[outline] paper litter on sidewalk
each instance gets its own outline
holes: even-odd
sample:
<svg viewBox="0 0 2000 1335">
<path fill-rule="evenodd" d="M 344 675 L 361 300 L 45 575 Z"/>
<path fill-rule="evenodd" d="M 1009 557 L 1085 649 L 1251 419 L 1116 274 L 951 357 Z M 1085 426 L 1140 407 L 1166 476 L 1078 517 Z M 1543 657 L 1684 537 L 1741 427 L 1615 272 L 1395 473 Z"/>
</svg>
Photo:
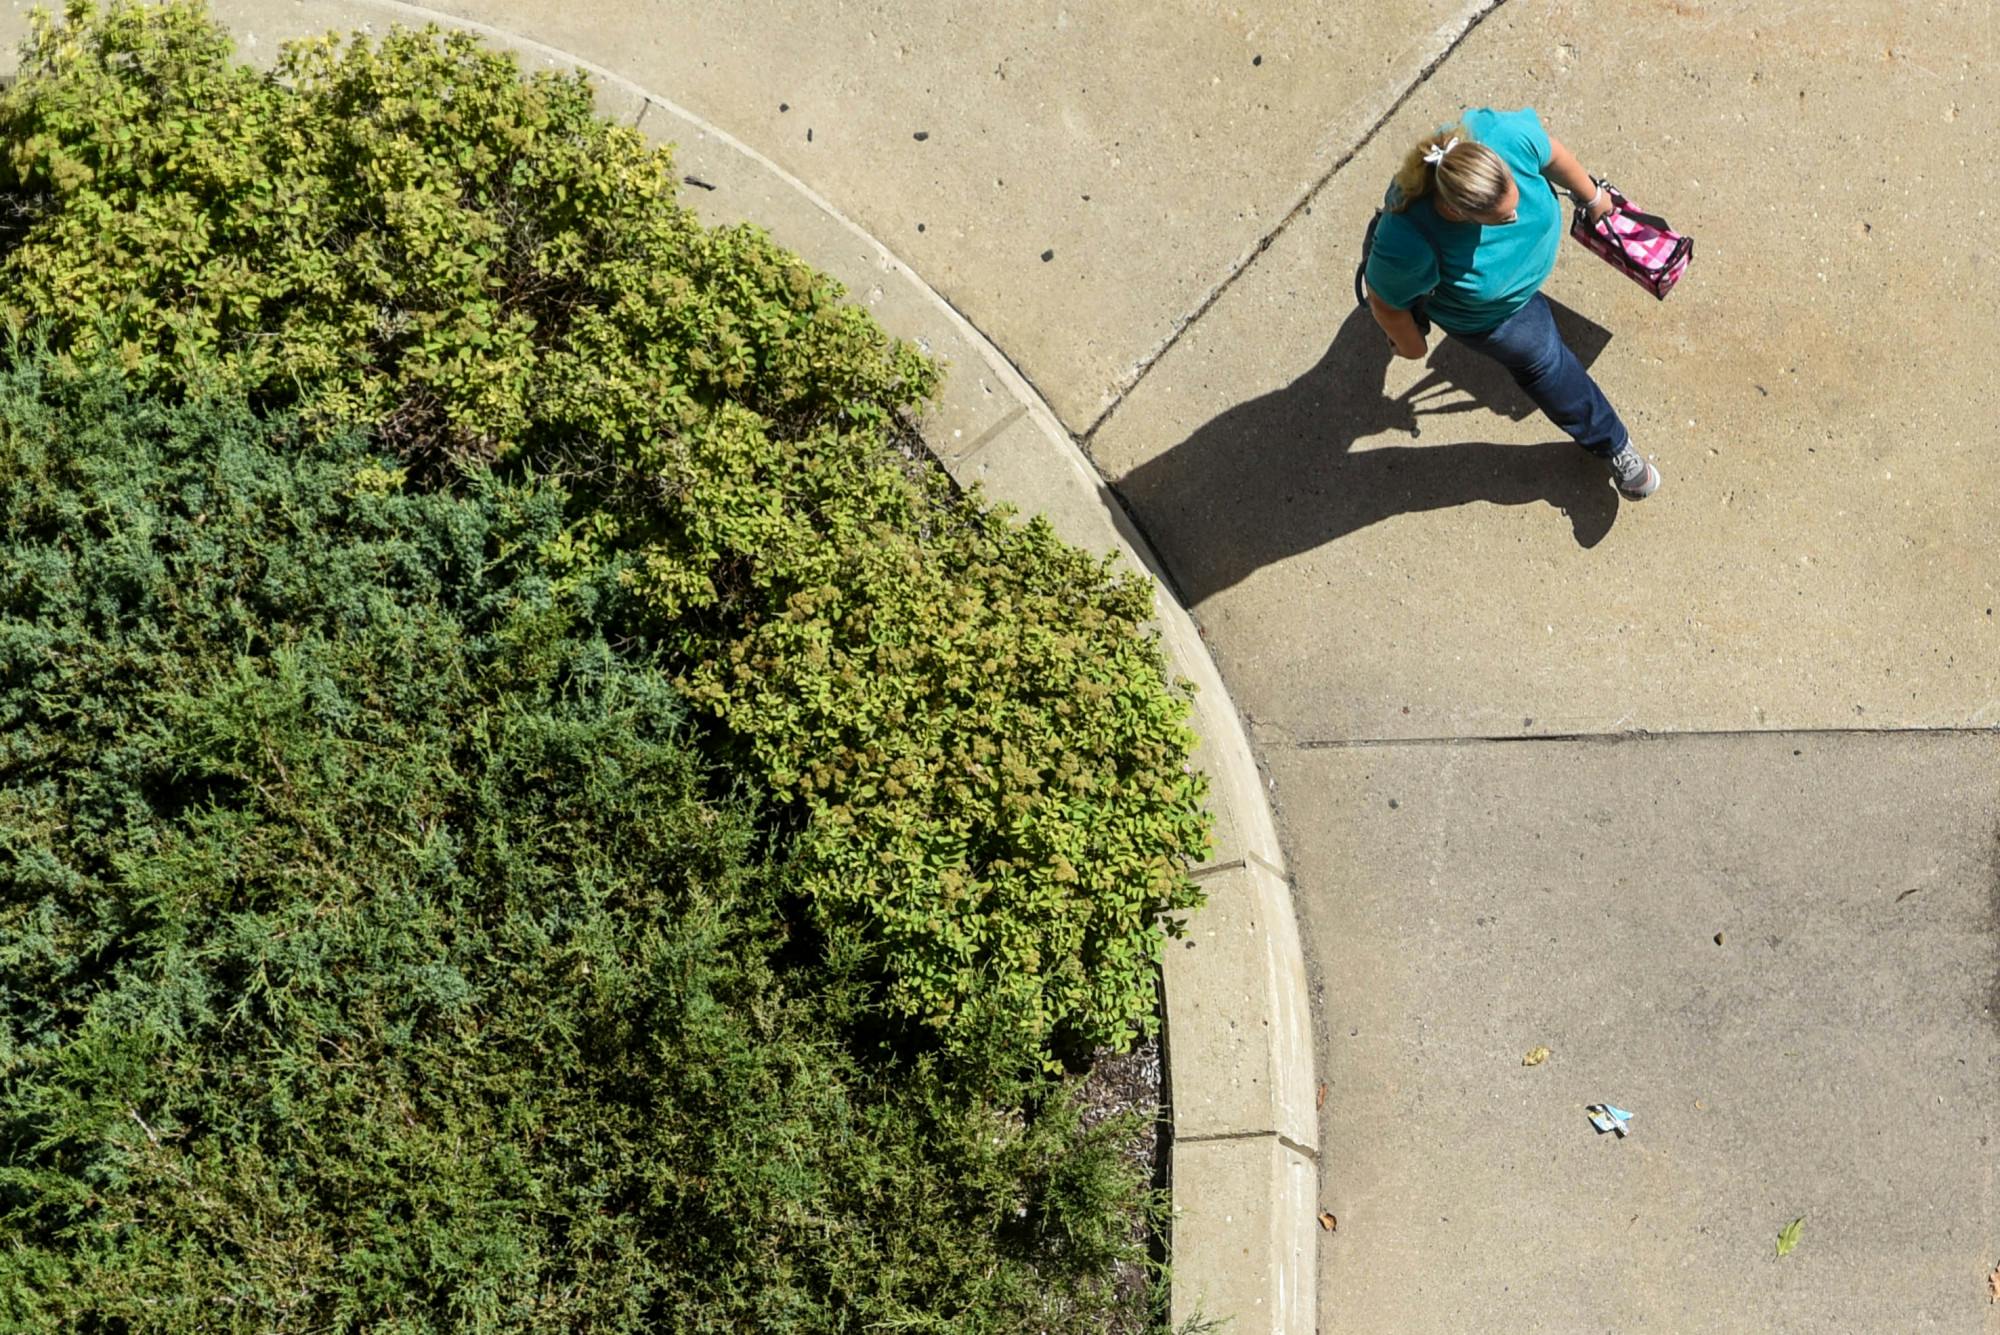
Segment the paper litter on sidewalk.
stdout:
<svg viewBox="0 0 2000 1335">
<path fill-rule="evenodd" d="M 1587 1105 L 1586 1110 L 1597 1133 L 1614 1132 L 1621 1138 L 1629 1134 L 1629 1122 L 1633 1116 L 1631 1112 L 1606 1104 Z"/>
</svg>

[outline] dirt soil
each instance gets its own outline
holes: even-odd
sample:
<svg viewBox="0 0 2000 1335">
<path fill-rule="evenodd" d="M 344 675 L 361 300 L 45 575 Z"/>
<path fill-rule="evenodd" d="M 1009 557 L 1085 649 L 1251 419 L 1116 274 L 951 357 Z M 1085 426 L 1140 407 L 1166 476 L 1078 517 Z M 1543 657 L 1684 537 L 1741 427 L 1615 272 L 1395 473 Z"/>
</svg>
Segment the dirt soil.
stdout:
<svg viewBox="0 0 2000 1335">
<path fill-rule="evenodd" d="M 1161 1051 L 1158 1040 L 1153 1038 L 1128 1053 L 1101 1055 L 1078 1083 L 1077 1090 L 1087 1126 L 1135 1112 L 1146 1115 L 1145 1121 L 1126 1149 L 1126 1161 L 1157 1189 L 1167 1184 L 1165 1121 Z M 1116 1282 L 1121 1301 L 1115 1319 L 1105 1328 L 1108 1335 L 1145 1335 L 1161 1328 L 1149 1306 L 1150 1275 L 1144 1265 L 1129 1263 L 1119 1266 Z M 1156 1262 L 1165 1258 L 1166 1238 L 1157 1236 L 1146 1219 L 1133 1220 L 1133 1234 Z"/>
</svg>

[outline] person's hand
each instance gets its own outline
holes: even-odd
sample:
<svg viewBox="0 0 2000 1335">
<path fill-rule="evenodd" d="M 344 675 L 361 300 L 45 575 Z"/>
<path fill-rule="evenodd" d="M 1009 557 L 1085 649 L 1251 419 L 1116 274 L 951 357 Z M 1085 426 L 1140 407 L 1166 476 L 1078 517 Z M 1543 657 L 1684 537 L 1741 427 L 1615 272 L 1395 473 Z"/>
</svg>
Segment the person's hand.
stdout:
<svg viewBox="0 0 2000 1335">
<path fill-rule="evenodd" d="M 1608 191 L 1601 191 L 1592 203 L 1585 208 L 1587 222 L 1594 225 L 1612 212 L 1613 203 Z"/>
<path fill-rule="evenodd" d="M 1396 356 L 1407 359 L 1420 360 L 1426 355 L 1428 350 L 1427 342 L 1420 335 L 1414 343 L 1410 345 L 1391 339 L 1391 346 Z"/>
</svg>

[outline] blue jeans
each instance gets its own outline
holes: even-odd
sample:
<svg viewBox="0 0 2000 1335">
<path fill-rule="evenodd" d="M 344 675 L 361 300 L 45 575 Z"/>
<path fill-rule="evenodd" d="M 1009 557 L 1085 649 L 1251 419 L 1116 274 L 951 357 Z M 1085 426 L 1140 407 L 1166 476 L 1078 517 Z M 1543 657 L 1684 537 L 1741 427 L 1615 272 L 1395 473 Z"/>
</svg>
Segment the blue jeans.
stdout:
<svg viewBox="0 0 2000 1335">
<path fill-rule="evenodd" d="M 1477 334 L 1450 333 L 1453 338 L 1499 362 L 1539 408 L 1557 426 L 1593 455 L 1608 458 L 1628 444 L 1628 431 L 1599 387 L 1561 338 L 1547 300 L 1538 292 L 1523 308 L 1492 329 Z"/>
</svg>

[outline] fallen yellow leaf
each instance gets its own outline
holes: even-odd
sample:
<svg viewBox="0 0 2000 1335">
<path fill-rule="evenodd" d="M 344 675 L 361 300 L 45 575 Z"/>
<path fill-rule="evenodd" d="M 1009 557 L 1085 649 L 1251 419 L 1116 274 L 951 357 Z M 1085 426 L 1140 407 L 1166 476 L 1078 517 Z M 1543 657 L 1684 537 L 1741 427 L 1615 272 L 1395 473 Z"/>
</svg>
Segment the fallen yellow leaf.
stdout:
<svg viewBox="0 0 2000 1335">
<path fill-rule="evenodd" d="M 1336 1230 L 1338 1226 L 1337 1218 L 1331 1213 L 1323 1210 L 1318 1213 L 1318 1220 L 1323 1230 L 1331 1232 Z"/>
<path fill-rule="evenodd" d="M 1551 1050 L 1545 1046 L 1537 1046 L 1526 1053 L 1522 1059 L 1522 1066 L 1531 1067 L 1542 1065 L 1551 1055 Z"/>
</svg>

